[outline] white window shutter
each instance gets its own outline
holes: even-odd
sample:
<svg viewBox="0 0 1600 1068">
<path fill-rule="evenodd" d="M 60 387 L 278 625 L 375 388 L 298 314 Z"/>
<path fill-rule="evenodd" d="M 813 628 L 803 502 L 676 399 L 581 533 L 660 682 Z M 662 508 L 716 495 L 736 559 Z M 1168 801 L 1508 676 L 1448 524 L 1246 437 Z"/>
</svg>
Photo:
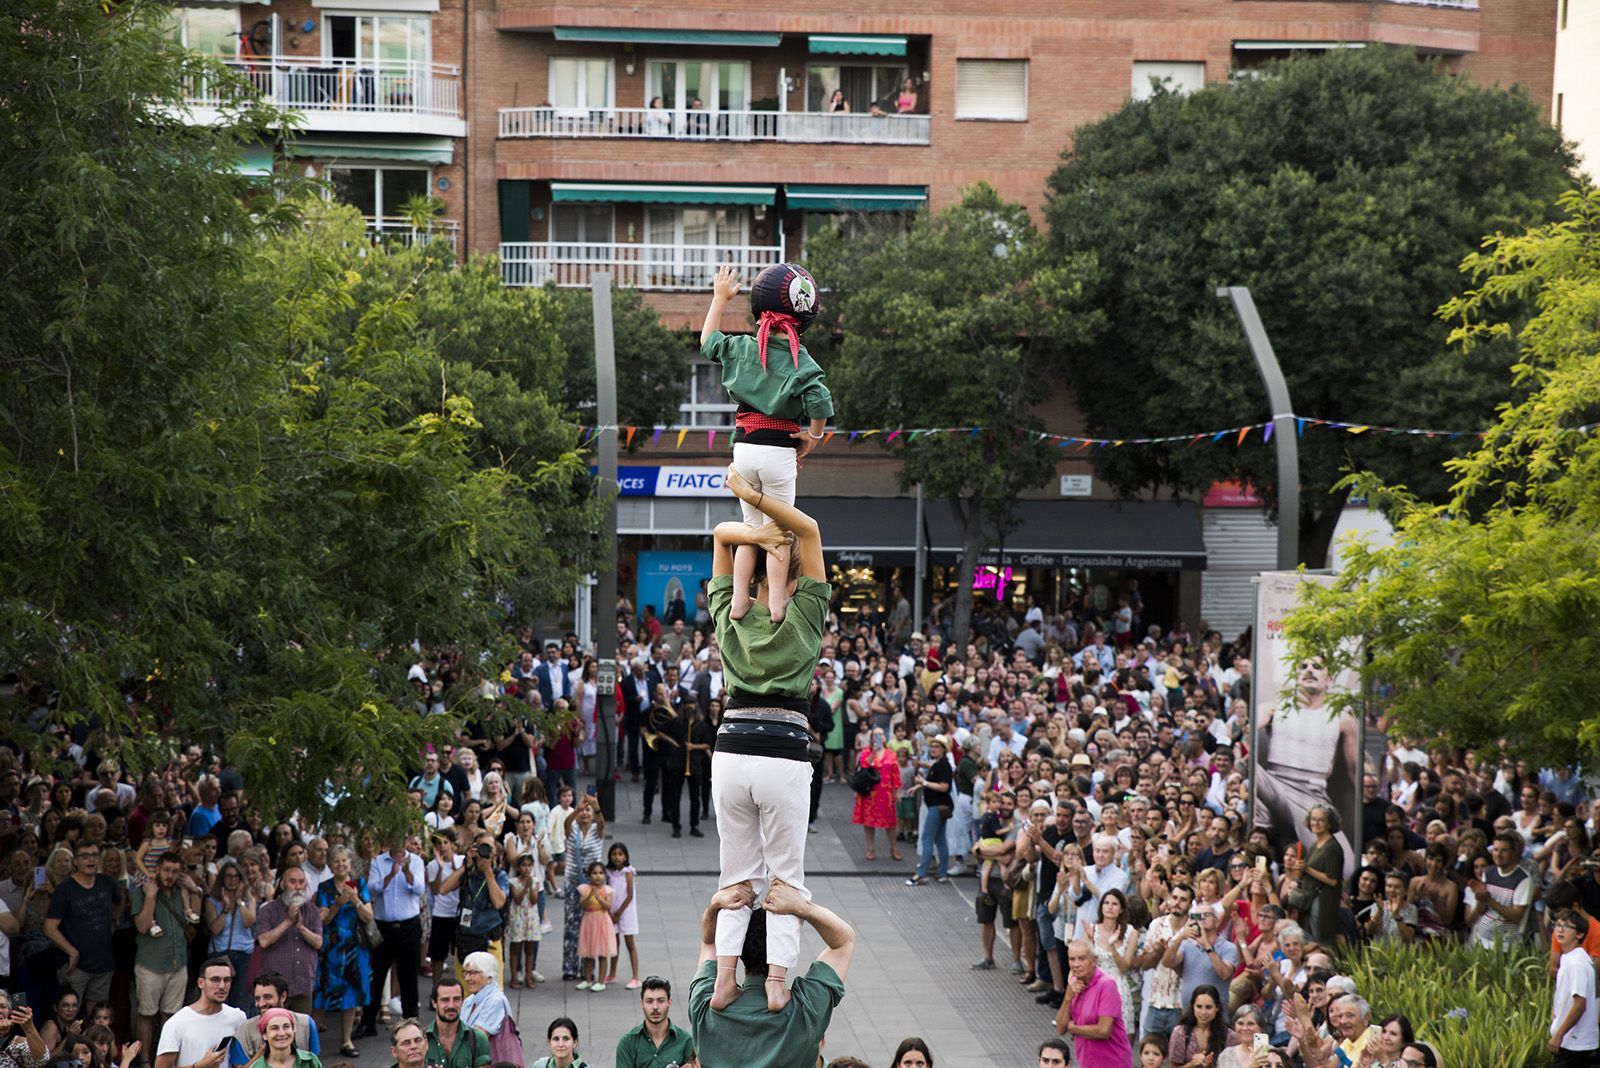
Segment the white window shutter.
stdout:
<svg viewBox="0 0 1600 1068">
<path fill-rule="evenodd" d="M 956 118 L 1022 121 L 1028 118 L 1028 60 L 998 60 L 958 59 L 956 77 Z"/>
</svg>

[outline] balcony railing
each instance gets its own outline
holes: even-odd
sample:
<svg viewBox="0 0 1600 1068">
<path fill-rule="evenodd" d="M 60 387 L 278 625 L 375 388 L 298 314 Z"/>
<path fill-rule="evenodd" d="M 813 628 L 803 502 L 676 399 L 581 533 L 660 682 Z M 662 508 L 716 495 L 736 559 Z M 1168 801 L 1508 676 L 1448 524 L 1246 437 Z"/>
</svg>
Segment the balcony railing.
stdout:
<svg viewBox="0 0 1600 1068">
<path fill-rule="evenodd" d="M 276 56 L 244 59 L 223 58 L 223 63 L 244 77 L 255 96 L 281 108 L 306 113 L 308 117 L 329 113 L 462 120 L 458 68 L 430 64 L 383 61 L 365 62 L 292 56 Z M 235 84 L 221 84 L 204 76 L 194 76 L 186 87 L 186 101 L 191 107 L 214 108 L 244 104 L 249 98 L 240 94 Z"/>
<path fill-rule="evenodd" d="M 503 282 L 510 286 L 542 286 L 551 281 L 562 287 L 587 287 L 593 271 L 608 271 L 618 286 L 660 290 L 708 290 L 719 265 L 731 264 L 747 283 L 763 268 L 783 261 L 781 246 L 635 244 L 628 243 L 521 242 L 500 244 Z"/>
<path fill-rule="evenodd" d="M 609 138 L 723 141 L 774 141 L 799 143 L 930 144 L 930 120 L 928 115 L 912 115 L 755 111 L 675 111 L 656 108 L 601 108 L 569 109 L 549 107 L 500 108 L 499 138 Z"/>
<path fill-rule="evenodd" d="M 428 226 L 421 229 L 416 228 L 409 219 L 396 216 L 364 216 L 367 234 L 375 243 L 409 246 L 440 240 L 445 241 L 453 251 L 457 249 L 460 225 L 457 220 L 435 220 Z"/>
</svg>

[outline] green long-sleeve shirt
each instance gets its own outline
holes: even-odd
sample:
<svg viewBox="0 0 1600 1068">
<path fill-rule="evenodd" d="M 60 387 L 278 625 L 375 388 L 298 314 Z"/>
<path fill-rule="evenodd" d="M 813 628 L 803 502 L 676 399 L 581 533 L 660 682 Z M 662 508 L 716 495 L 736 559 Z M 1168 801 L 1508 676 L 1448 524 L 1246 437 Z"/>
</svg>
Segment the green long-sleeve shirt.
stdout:
<svg viewBox="0 0 1600 1068">
<path fill-rule="evenodd" d="M 714 330 L 702 347 L 702 355 L 722 367 L 722 383 L 736 403 L 773 417 L 804 423 L 814 419 L 829 420 L 834 414 L 831 394 L 824 383 L 824 373 L 802 344 L 799 353 L 799 365 L 795 366 L 787 335 L 775 329 L 769 337 L 767 367 L 762 369 L 757 338 L 749 335 L 726 335 Z"/>
</svg>

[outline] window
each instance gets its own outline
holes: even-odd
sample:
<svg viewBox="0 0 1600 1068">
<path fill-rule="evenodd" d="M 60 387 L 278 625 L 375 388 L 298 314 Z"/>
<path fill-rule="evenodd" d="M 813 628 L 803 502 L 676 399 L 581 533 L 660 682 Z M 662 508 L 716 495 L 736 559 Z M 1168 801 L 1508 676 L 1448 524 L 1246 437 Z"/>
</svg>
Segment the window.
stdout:
<svg viewBox="0 0 1600 1068">
<path fill-rule="evenodd" d="M 556 108 L 577 110 L 607 108 L 611 106 L 612 92 L 612 63 L 609 59 L 570 57 L 556 57 L 551 60 L 550 69 L 549 99 Z"/>
<path fill-rule="evenodd" d="M 375 219 L 398 216 L 411 196 L 428 196 L 429 172 L 424 169 L 388 168 L 352 166 L 328 166 L 326 172 L 336 201 L 356 207 L 362 215 Z"/>
<path fill-rule="evenodd" d="M 559 203 L 552 205 L 550 231 L 552 242 L 610 244 L 613 240 L 613 208 L 609 205 L 593 205 Z"/>
<path fill-rule="evenodd" d="M 1204 86 L 1204 62 L 1143 62 L 1137 61 L 1133 63 L 1132 82 L 1132 99 L 1137 101 L 1149 99 L 1154 94 L 1155 84 L 1174 92 L 1185 94 L 1199 90 Z"/>
<path fill-rule="evenodd" d="M 807 67 L 807 111 L 824 112 L 831 110 L 832 97 L 836 90 L 842 90 L 852 113 L 868 113 L 873 104 L 890 113 L 895 112 L 899 87 L 908 75 L 906 65 L 813 65 Z"/>
<path fill-rule="evenodd" d="M 167 30 L 170 37 L 185 47 L 204 55 L 231 58 L 238 54 L 240 22 L 237 8 L 178 8 L 169 12 L 167 18 Z"/>
<path fill-rule="evenodd" d="M 323 36 L 324 57 L 359 65 L 381 64 L 386 67 L 426 66 L 431 60 L 431 20 L 427 15 L 328 15 L 326 21 L 328 30 Z"/>
<path fill-rule="evenodd" d="M 1028 60 L 994 60 L 958 59 L 956 74 L 956 118 L 1013 121 L 1026 121 L 1028 114 Z"/>
<path fill-rule="evenodd" d="M 732 427 L 737 408 L 721 384 L 721 369 L 719 365 L 697 359 L 692 364 L 686 400 L 680 405 L 680 426 L 695 428 Z"/>
<path fill-rule="evenodd" d="M 735 62 L 651 60 L 647 70 L 646 106 L 656 95 L 661 97 L 668 110 L 689 110 L 699 101 L 700 111 L 743 111 L 748 109 L 750 89 L 750 63 L 741 61 Z"/>
<path fill-rule="evenodd" d="M 746 244 L 748 216 L 743 208 L 694 208 L 650 207 L 646 221 L 646 242 L 650 244 L 703 247 L 742 246 Z"/>
</svg>

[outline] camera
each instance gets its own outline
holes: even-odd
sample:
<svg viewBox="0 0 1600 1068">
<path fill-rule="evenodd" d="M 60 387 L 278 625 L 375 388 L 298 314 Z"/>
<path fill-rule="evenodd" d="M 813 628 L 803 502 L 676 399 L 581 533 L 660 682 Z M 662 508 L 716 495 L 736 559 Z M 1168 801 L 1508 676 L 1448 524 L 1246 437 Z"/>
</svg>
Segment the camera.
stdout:
<svg viewBox="0 0 1600 1068">
<path fill-rule="evenodd" d="M 493 854 L 493 847 L 489 844 L 485 843 L 481 843 L 476 846 L 476 854 L 479 858 L 486 859 L 490 859 Z"/>
</svg>

